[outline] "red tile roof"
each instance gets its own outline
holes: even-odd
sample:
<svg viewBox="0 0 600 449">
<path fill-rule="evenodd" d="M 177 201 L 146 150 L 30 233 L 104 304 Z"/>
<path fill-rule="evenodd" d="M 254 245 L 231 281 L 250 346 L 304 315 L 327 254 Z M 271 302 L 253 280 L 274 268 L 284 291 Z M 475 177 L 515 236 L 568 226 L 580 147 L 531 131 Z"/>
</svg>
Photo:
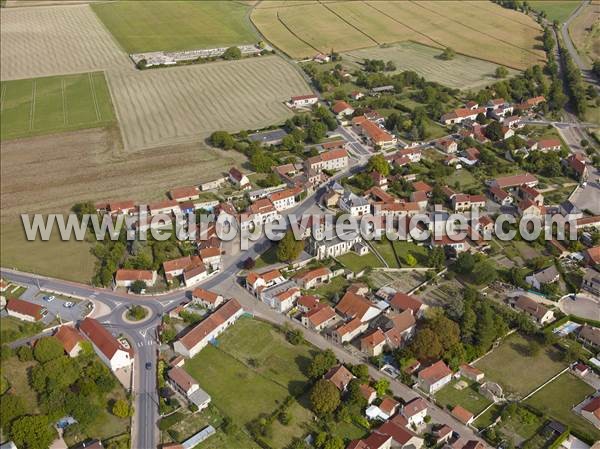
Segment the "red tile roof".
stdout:
<svg viewBox="0 0 600 449">
<path fill-rule="evenodd" d="M 310 321 L 313 326 L 319 326 L 324 323 L 330 320 L 336 316 L 335 310 L 329 306 L 325 304 L 320 304 L 305 314 L 305 317 Z"/>
<path fill-rule="evenodd" d="M 392 438 L 393 441 L 402 446 L 406 444 L 410 439 L 414 437 L 414 434 L 412 433 L 404 427 L 401 426 L 392 421 L 388 421 L 382 425 L 376 430 L 376 434 L 384 435 Z"/>
<path fill-rule="evenodd" d="M 235 314 L 242 309 L 240 303 L 235 299 L 230 299 L 207 318 L 205 319 L 180 339 L 180 341 L 186 349 L 191 349 L 196 346 L 199 342 L 228 320 Z"/>
<path fill-rule="evenodd" d="M 44 307 L 30 302 L 14 298 L 8 300 L 6 307 L 6 311 L 12 311 L 18 313 L 22 315 L 27 315 L 32 317 L 36 320 L 42 319 L 42 314 Z"/>
<path fill-rule="evenodd" d="M 451 412 L 454 417 L 464 424 L 466 424 L 470 422 L 470 421 L 474 416 L 474 414 L 460 406 L 461 405 L 456 405 Z"/>
<path fill-rule="evenodd" d="M 452 371 L 448 367 L 442 360 L 439 361 L 420 371 L 418 374 L 419 379 L 424 380 L 430 383 L 436 382 L 448 376 L 452 375 Z"/>
<path fill-rule="evenodd" d="M 116 338 L 112 336 L 110 332 L 96 320 L 92 318 L 85 318 L 79 325 L 80 330 L 110 361 L 117 351 L 121 350 L 126 352 L 133 356 L 133 349 L 126 349 Z"/>
<path fill-rule="evenodd" d="M 138 281 L 138 280 L 150 282 L 153 280 L 154 275 L 153 271 L 149 270 L 122 269 L 121 269 L 118 269 L 115 275 L 115 281 Z"/>
<path fill-rule="evenodd" d="M 341 314 L 349 318 L 352 317 L 352 318 L 357 317 L 360 319 L 362 319 L 372 305 L 367 299 L 361 296 L 355 294 L 351 292 L 346 292 L 342 298 L 336 306 L 336 310 Z"/>
<path fill-rule="evenodd" d="M 399 404 L 397 401 L 389 397 L 385 397 L 382 401 L 379 406 L 380 410 L 381 410 L 389 416 L 392 416 L 395 412 Z"/>
<path fill-rule="evenodd" d="M 193 290 L 192 294 L 192 298 L 196 298 L 208 303 L 214 304 L 217 302 L 219 295 L 213 292 L 206 290 L 202 288 L 197 288 Z"/>
<path fill-rule="evenodd" d="M 57 331 L 54 335 L 62 344 L 66 352 L 69 353 L 73 350 L 79 342 L 83 341 L 83 338 L 79 332 L 74 328 L 66 325 L 62 325 Z"/>
<path fill-rule="evenodd" d="M 403 408 L 402 413 L 405 417 L 409 418 L 423 411 L 423 410 L 427 410 L 428 406 L 427 402 L 423 398 L 417 397 L 405 404 Z"/>
<path fill-rule="evenodd" d="M 175 188 L 168 193 L 172 200 L 177 200 L 181 198 L 185 198 L 197 196 L 199 193 L 198 187 L 194 186 L 187 186 L 183 187 Z"/>
<path fill-rule="evenodd" d="M 200 250 L 199 253 L 201 258 L 204 259 L 209 258 L 216 257 L 221 255 L 221 251 L 219 248 L 213 247 L 208 247 L 210 248 L 205 248 Z"/>
<path fill-rule="evenodd" d="M 385 335 L 381 329 L 378 328 L 373 331 L 362 338 L 361 339 L 361 347 L 366 347 L 373 348 L 378 346 L 386 341 Z"/>
<path fill-rule="evenodd" d="M 340 364 L 330 369 L 324 376 L 324 378 L 330 381 L 340 390 L 344 390 L 350 382 L 354 377 L 352 374 L 344 365 Z"/>
<path fill-rule="evenodd" d="M 412 310 L 414 315 L 418 314 L 423 304 L 418 297 L 412 295 L 408 295 L 404 293 L 398 292 L 391 298 L 390 305 L 394 308 L 399 309 L 403 311 L 408 309 Z"/>
<path fill-rule="evenodd" d="M 417 181 L 413 183 L 413 187 L 415 191 L 423 191 L 427 193 L 431 192 L 433 189 L 430 185 L 422 181 Z"/>
<path fill-rule="evenodd" d="M 304 296 L 300 296 L 297 302 L 298 306 L 301 306 L 306 308 L 310 310 L 314 309 L 319 304 L 319 300 L 320 299 L 315 296 L 309 295 L 302 295 Z"/>
<path fill-rule="evenodd" d="M 331 275 L 331 270 L 326 267 L 321 267 L 309 271 L 305 273 L 295 276 L 294 279 L 301 280 L 305 282 L 321 277 Z"/>
<path fill-rule="evenodd" d="M 197 385 L 197 383 L 194 378 L 189 375 L 185 370 L 179 367 L 173 367 L 167 373 L 169 378 L 177 385 L 185 391 L 187 392 L 192 386 Z"/>
<path fill-rule="evenodd" d="M 351 105 L 344 101 L 336 101 L 332 108 L 332 111 L 336 114 L 338 114 L 347 109 L 353 109 Z"/>
</svg>

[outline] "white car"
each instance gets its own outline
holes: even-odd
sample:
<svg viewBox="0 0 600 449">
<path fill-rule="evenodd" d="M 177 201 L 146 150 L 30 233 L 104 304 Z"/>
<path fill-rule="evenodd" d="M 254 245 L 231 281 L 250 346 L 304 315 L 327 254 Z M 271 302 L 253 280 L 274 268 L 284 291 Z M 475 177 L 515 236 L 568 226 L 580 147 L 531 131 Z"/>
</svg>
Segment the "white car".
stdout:
<svg viewBox="0 0 600 449">
<path fill-rule="evenodd" d="M 74 305 L 74 303 L 69 301 L 70 302 L 66 302 L 62 305 L 66 308 L 72 308 Z"/>
<path fill-rule="evenodd" d="M 44 301 L 51 302 L 55 299 L 55 296 L 44 296 L 43 299 Z"/>
</svg>

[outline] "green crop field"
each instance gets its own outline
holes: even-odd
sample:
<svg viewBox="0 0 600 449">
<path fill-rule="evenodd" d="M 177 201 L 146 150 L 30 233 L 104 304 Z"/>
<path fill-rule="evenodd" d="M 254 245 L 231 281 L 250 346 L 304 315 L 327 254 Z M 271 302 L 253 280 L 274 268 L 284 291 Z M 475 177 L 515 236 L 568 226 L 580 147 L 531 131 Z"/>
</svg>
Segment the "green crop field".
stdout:
<svg viewBox="0 0 600 449">
<path fill-rule="evenodd" d="M 197 49 L 247 44 L 260 40 L 245 19 L 249 7 L 238 2 L 220 1 L 131 1 L 129 2 L 111 2 L 92 4 L 93 10 L 127 53 L 135 53 L 153 51 L 172 51 Z"/>
<path fill-rule="evenodd" d="M 433 81 L 453 88 L 464 89 L 480 88 L 498 81 L 494 74 L 496 69 L 500 65 L 478 59 L 460 55 L 450 60 L 444 60 L 439 57 L 440 49 L 412 42 L 406 42 L 396 45 L 371 48 L 353 51 L 344 54 L 344 61 L 355 61 L 359 63 L 366 59 L 377 59 L 394 62 L 398 71 L 404 71 L 409 70 L 414 71 L 429 81 Z M 509 70 L 509 77 L 519 73 L 514 70 Z"/>
<path fill-rule="evenodd" d="M 552 21 L 557 20 L 560 22 L 564 22 L 577 7 L 581 3 L 577 0 L 553 0 L 549 1 L 543 0 L 536 0 L 529 2 L 531 8 L 539 12 L 545 12 L 548 20 Z"/>
<path fill-rule="evenodd" d="M 0 108 L 1 116 L 1 136 L 2 140 L 70 130 L 107 126 L 115 120 L 110 94 L 102 71 L 101 72 L 8 81 L 0 82 L 1 94 Z"/>
</svg>

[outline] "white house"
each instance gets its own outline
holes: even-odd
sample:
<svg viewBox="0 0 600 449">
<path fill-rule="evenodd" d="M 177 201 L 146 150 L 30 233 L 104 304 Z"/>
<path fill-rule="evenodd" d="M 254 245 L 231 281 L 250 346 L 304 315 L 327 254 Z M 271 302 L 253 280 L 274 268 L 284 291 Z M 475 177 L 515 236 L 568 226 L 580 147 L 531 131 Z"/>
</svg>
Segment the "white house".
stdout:
<svg viewBox="0 0 600 449">
<path fill-rule="evenodd" d="M 560 279 L 560 275 L 557 269 L 554 265 L 549 266 L 549 267 L 534 273 L 531 275 L 526 277 L 525 280 L 528 284 L 537 290 L 541 290 L 542 286 L 546 284 L 551 284 L 558 281 Z"/>
<path fill-rule="evenodd" d="M 249 273 L 246 278 L 246 288 L 251 292 L 257 296 L 263 289 L 268 288 L 281 283 L 285 282 L 285 279 L 279 270 L 275 269 L 263 273 L 259 273 L 253 272 Z"/>
<path fill-rule="evenodd" d="M 47 313 L 46 308 L 36 304 L 26 301 L 14 298 L 8 300 L 5 308 L 8 315 L 24 321 L 33 322 L 41 320 Z"/>
<path fill-rule="evenodd" d="M 251 188 L 251 184 L 247 176 L 243 174 L 236 168 L 232 167 L 228 174 L 230 182 L 242 190 L 246 190 Z"/>
<path fill-rule="evenodd" d="M 296 197 L 302 192 L 302 188 L 291 188 L 275 192 L 269 195 L 269 198 L 273 205 L 275 209 L 279 212 L 287 209 L 292 208 L 296 205 Z"/>
<path fill-rule="evenodd" d="M 167 374 L 169 383 L 172 387 L 186 398 L 190 402 L 194 404 L 198 407 L 198 411 L 205 409 L 211 403 L 211 397 L 203 390 L 199 386 L 195 379 L 190 376 L 185 370 L 180 367 L 175 366 L 169 370 Z"/>
<path fill-rule="evenodd" d="M 446 385 L 452 380 L 452 372 L 444 362 L 441 360 L 418 372 L 418 383 L 420 388 L 424 391 L 430 394 L 434 394 Z"/>
<path fill-rule="evenodd" d="M 348 190 L 346 190 L 339 200 L 338 204 L 341 210 L 346 212 L 353 216 L 361 216 L 370 213 L 371 207 L 370 203 L 364 198 L 359 196 Z"/>
<path fill-rule="evenodd" d="M 407 421 L 409 426 L 418 426 L 424 423 L 425 417 L 427 415 L 428 407 L 427 402 L 422 398 L 418 397 L 410 401 L 403 406 L 401 411 L 401 415 L 405 417 Z"/>
<path fill-rule="evenodd" d="M 213 292 L 200 288 L 195 288 L 192 293 L 192 301 L 198 304 L 208 308 L 210 310 L 214 310 L 221 305 L 224 301 L 223 296 Z"/>
<path fill-rule="evenodd" d="M 328 170 L 332 171 L 341 170 L 348 166 L 348 152 L 342 148 L 330 150 L 309 158 L 304 162 L 305 170 L 310 171 L 320 172 L 323 170 Z"/>
<path fill-rule="evenodd" d="M 127 348 L 119 341 L 103 326 L 97 320 L 87 317 L 79 325 L 80 332 L 88 338 L 100 359 L 113 371 L 131 366 L 134 360 L 134 353 L 131 348 Z"/>
<path fill-rule="evenodd" d="M 289 105 L 294 108 L 304 108 L 312 106 L 318 102 L 318 97 L 312 93 L 308 95 L 294 96 L 290 99 Z"/>
<path fill-rule="evenodd" d="M 185 357 L 189 358 L 193 357 L 197 354 L 212 340 L 213 340 L 236 321 L 245 312 L 236 299 L 230 299 L 207 318 L 202 321 L 186 334 L 175 342 L 173 346 L 175 351 Z"/>
<path fill-rule="evenodd" d="M 152 270 L 118 269 L 115 275 L 115 285 L 118 287 L 130 287 L 134 282 L 139 281 L 143 281 L 148 286 L 152 286 L 155 284 L 157 277 L 157 272 Z"/>
</svg>

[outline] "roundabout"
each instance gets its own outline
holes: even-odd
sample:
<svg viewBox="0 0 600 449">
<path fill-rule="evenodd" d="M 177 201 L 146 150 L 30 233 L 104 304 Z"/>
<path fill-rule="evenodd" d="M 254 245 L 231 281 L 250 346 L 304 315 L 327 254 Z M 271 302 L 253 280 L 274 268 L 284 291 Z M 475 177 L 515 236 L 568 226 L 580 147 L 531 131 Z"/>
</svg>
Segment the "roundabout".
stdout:
<svg viewBox="0 0 600 449">
<path fill-rule="evenodd" d="M 154 318 L 152 310 L 148 306 L 136 304 L 126 307 L 121 316 L 122 320 L 126 323 L 133 324 L 141 324 L 146 322 Z"/>
</svg>

